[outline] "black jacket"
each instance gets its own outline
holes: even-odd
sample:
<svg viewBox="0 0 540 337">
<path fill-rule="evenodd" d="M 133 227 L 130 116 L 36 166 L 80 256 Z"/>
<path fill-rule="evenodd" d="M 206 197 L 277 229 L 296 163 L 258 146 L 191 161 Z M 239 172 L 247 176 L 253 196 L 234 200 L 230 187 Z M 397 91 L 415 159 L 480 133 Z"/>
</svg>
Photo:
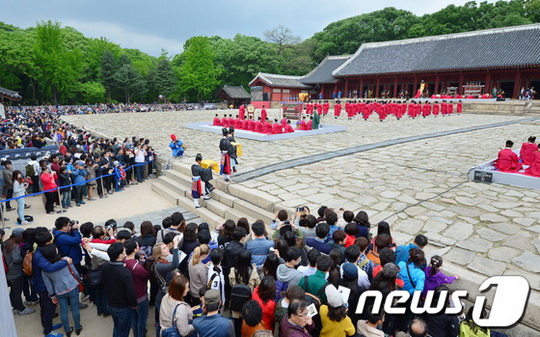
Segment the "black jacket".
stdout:
<svg viewBox="0 0 540 337">
<path fill-rule="evenodd" d="M 457 315 L 450 315 L 441 313 L 436 315 L 424 315 L 424 319 L 428 327 L 429 335 L 433 337 L 454 337 L 458 336 L 460 332 L 459 325 L 459 320 Z"/>
<path fill-rule="evenodd" d="M 137 300 L 133 283 L 132 276 L 129 270 L 125 267 L 123 262 L 118 262 L 105 262 L 102 267 L 102 282 L 104 290 L 106 294 L 107 304 L 112 307 L 119 308 L 135 308 L 137 305 Z"/>
</svg>

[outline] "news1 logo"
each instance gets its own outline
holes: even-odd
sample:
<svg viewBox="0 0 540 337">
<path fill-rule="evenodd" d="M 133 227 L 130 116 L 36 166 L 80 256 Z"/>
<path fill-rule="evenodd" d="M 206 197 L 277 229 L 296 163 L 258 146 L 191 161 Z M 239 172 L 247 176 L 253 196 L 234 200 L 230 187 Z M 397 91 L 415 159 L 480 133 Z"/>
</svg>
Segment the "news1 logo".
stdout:
<svg viewBox="0 0 540 337">
<path fill-rule="evenodd" d="M 491 288 L 496 287 L 496 291 L 491 305 L 491 309 L 488 317 L 482 317 L 482 312 L 486 305 L 486 296 L 478 296 L 474 299 L 473 320 L 478 326 L 493 328 L 504 328 L 512 326 L 518 322 L 524 314 L 530 292 L 530 285 L 524 277 L 518 276 L 494 276 L 483 282 L 479 288 L 479 293 L 487 293 Z M 451 297 L 452 307 L 447 307 L 448 291 L 441 291 L 437 304 L 433 304 L 434 291 L 428 291 L 422 306 L 421 291 L 415 291 L 412 296 L 408 291 L 399 290 L 391 292 L 386 298 L 383 304 L 383 294 L 375 289 L 363 292 L 359 299 L 356 314 L 363 314 L 367 298 L 373 298 L 373 308 L 372 313 L 378 313 L 384 308 L 384 313 L 397 315 L 405 313 L 407 309 L 405 304 L 410 303 L 410 310 L 415 314 L 437 314 L 443 311 L 447 314 L 458 314 L 463 310 L 461 298 L 467 298 L 468 294 L 466 290 L 459 290 L 452 292 Z"/>
</svg>

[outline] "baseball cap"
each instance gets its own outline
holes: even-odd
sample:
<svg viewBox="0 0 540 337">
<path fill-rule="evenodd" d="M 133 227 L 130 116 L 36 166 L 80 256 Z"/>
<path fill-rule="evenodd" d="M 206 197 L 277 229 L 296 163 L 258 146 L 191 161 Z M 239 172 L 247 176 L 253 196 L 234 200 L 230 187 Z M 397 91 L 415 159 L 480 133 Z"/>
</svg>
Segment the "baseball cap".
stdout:
<svg viewBox="0 0 540 337">
<path fill-rule="evenodd" d="M 343 277 L 345 279 L 353 279 L 357 278 L 358 274 L 358 267 L 352 263 L 345 263 L 342 265 Z"/>
<path fill-rule="evenodd" d="M 207 308 L 207 310 L 211 310 L 211 311 L 215 310 L 219 307 L 219 303 L 221 299 L 221 295 L 219 291 L 215 289 L 210 289 L 208 290 L 207 290 L 204 296 L 205 304 Z"/>
<path fill-rule="evenodd" d="M 21 237 L 24 231 L 24 229 L 20 227 L 19 227 L 12 229 L 12 233 L 11 235 L 15 237 Z"/>
</svg>

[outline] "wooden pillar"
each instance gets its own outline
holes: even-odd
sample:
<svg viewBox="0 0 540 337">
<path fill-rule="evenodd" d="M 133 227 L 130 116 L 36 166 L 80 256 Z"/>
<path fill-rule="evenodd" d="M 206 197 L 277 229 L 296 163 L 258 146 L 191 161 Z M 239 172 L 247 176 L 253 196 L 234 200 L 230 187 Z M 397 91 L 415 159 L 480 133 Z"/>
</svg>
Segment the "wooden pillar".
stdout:
<svg viewBox="0 0 540 337">
<path fill-rule="evenodd" d="M 380 83 L 380 79 L 378 76 L 376 79 L 376 83 L 375 98 L 379 98 L 379 94 L 380 90 L 379 89 Z"/>
<path fill-rule="evenodd" d="M 348 90 L 349 84 L 349 80 L 347 77 L 345 80 L 345 84 L 343 97 L 348 97 L 348 92 L 349 88 Z"/>
<path fill-rule="evenodd" d="M 391 97 L 396 98 L 397 96 L 397 92 L 398 80 L 396 75 L 394 78 L 394 83 L 393 96 Z"/>
<path fill-rule="evenodd" d="M 433 94 L 437 95 L 439 92 L 439 74 L 437 74 L 436 77 L 435 81 L 435 85 Z"/>
<path fill-rule="evenodd" d="M 521 87 L 521 71 L 518 69 L 516 73 L 514 88 L 513 94 L 512 97 L 513 99 L 517 99 L 519 96 L 520 91 Z"/>
<path fill-rule="evenodd" d="M 463 84 L 464 76 L 462 72 L 460 72 L 459 81 L 458 91 L 457 94 L 462 94 L 462 90 Z"/>
<path fill-rule="evenodd" d="M 489 93 L 491 93 L 491 73 L 488 69 L 486 76 L 485 84 L 484 89 L 484 94 Z"/>
<path fill-rule="evenodd" d="M 411 97 L 415 97 L 416 93 L 418 89 L 417 87 L 418 83 L 418 79 L 416 75 L 414 75 L 414 80 L 413 89 L 411 93 L 410 94 Z"/>
<path fill-rule="evenodd" d="M 332 95 L 333 97 L 334 95 L 335 93 L 335 97 L 337 100 L 338 96 L 338 82 L 335 82 L 334 87 L 334 91 Z"/>
<path fill-rule="evenodd" d="M 320 91 L 322 99 L 326 98 L 325 97 L 325 90 L 324 92 L 325 85 L 323 84 L 321 84 L 321 91 Z"/>
<path fill-rule="evenodd" d="M 360 81 L 360 86 L 359 91 L 358 98 L 363 98 L 363 94 L 364 78 L 362 77 Z"/>
</svg>

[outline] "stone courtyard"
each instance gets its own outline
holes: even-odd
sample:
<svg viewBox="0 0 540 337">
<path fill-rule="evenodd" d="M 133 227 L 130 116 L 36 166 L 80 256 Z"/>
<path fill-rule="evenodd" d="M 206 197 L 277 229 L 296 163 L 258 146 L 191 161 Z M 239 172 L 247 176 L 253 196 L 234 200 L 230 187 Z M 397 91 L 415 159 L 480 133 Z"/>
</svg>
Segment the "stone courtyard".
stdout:
<svg viewBox="0 0 540 337">
<path fill-rule="evenodd" d="M 239 183 L 249 188 L 266 192 L 280 199 L 282 207 L 289 208 L 306 205 L 314 211 L 320 205 L 357 211 L 364 210 L 369 214 L 373 229 L 378 221 L 384 220 L 391 224 L 393 237 L 399 245 L 411 240 L 417 233 L 424 233 L 431 240 L 427 255 L 438 253 L 446 260 L 444 269 L 463 278 L 456 287 L 476 286 L 491 275 L 521 275 L 527 278 L 533 290 L 529 304 L 537 309 L 540 286 L 540 191 L 504 185 L 484 184 L 469 181 L 467 173 L 474 166 L 493 159 L 506 140 L 512 138 L 517 148 L 531 135 L 540 136 L 540 124 L 519 122 L 531 117 L 469 114 L 398 120 L 392 117 L 381 123 L 373 116 L 368 122 L 361 119 L 349 120 L 343 115 L 338 120 L 329 114 L 321 123 L 346 126 L 345 132 L 263 143 L 245 139 L 236 139 L 242 144 L 244 155 L 240 158 L 239 173 L 254 172 L 263 167 L 282 162 L 380 142 L 502 122 L 515 122 L 508 125 L 407 142 L 304 164 L 247 179 Z M 205 159 L 219 160 L 219 135 L 184 128 L 183 124 L 213 120 L 216 111 L 181 111 L 125 114 L 64 116 L 64 120 L 105 136 L 121 138 L 135 136 L 149 138 L 163 160 L 170 159 L 169 135 L 173 133 L 187 145 L 186 156 L 178 160 L 190 164 L 197 153 L 201 153 Z M 276 118 L 279 111 L 272 110 L 269 117 Z M 218 111 L 220 118 L 225 111 Z"/>
</svg>

